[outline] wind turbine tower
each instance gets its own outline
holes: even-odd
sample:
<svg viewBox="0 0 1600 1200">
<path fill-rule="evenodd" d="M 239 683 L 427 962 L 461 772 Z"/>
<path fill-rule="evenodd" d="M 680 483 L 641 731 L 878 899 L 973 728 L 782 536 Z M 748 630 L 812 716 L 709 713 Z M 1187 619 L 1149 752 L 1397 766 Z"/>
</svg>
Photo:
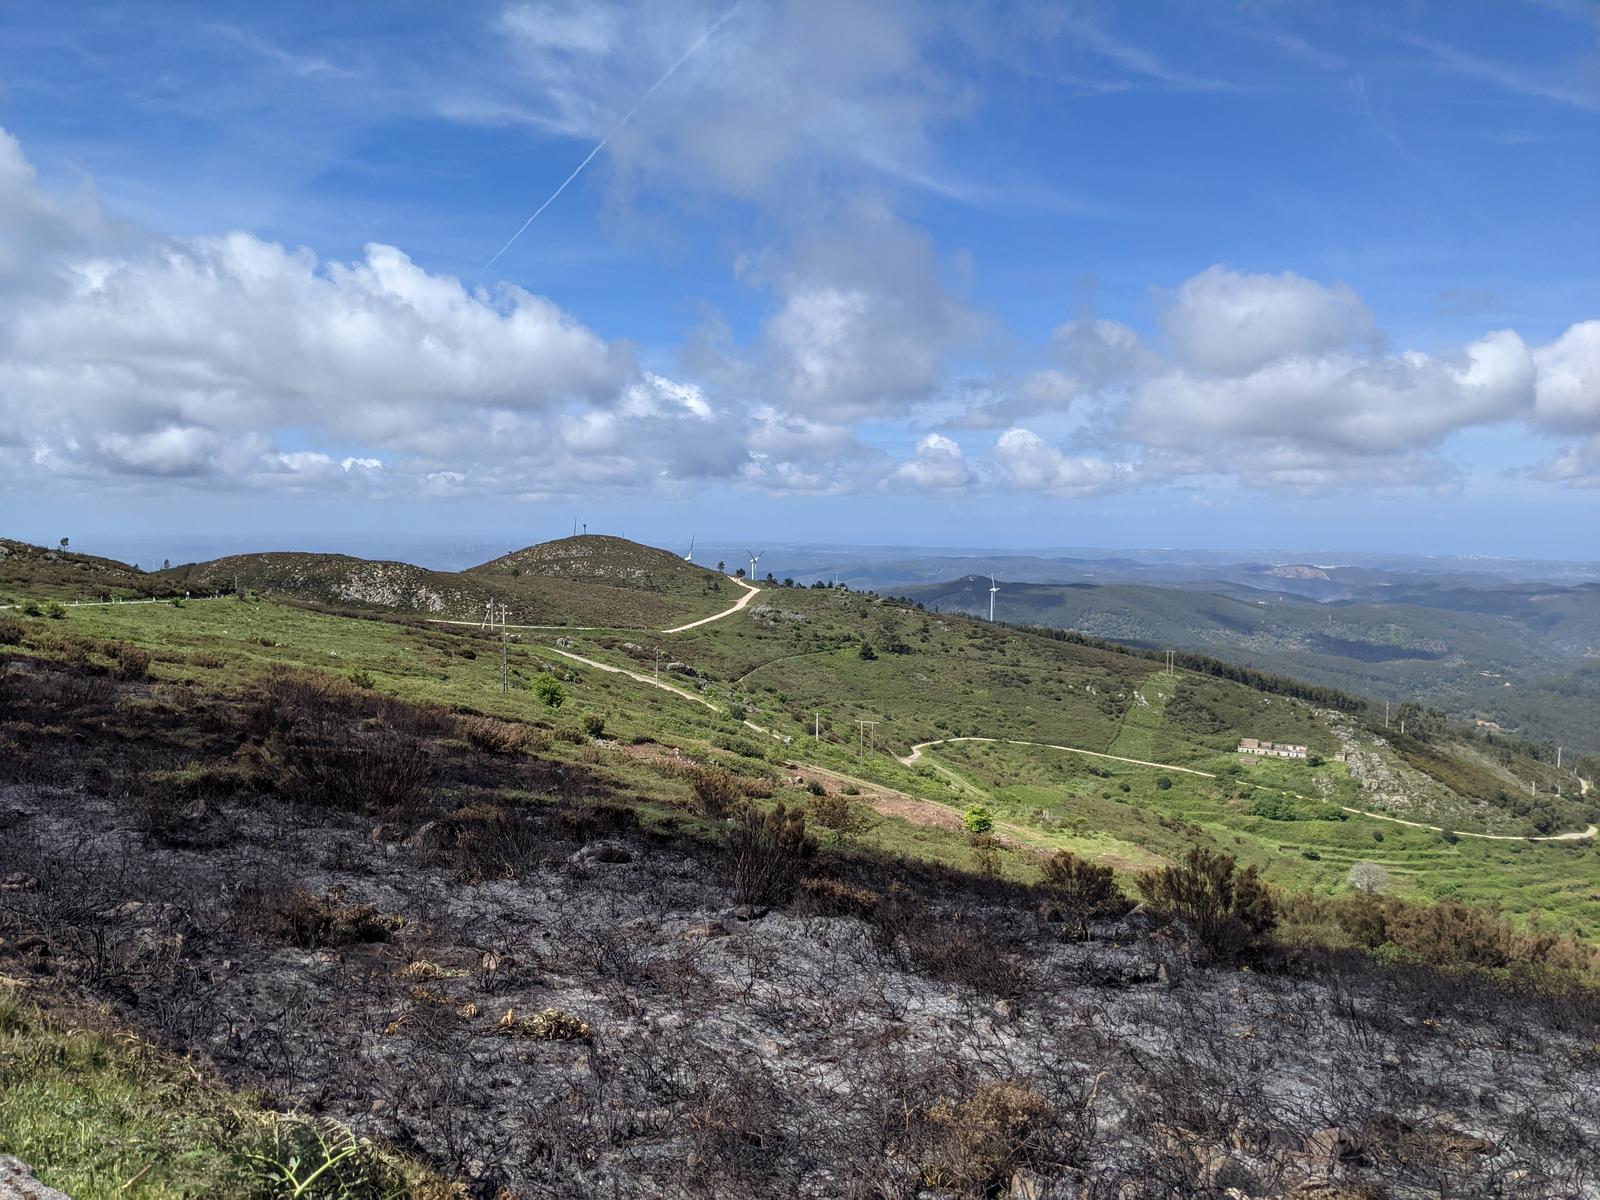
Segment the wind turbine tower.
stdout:
<svg viewBox="0 0 1600 1200">
<path fill-rule="evenodd" d="M 995 582 L 994 576 L 991 573 L 991 586 L 989 590 L 989 622 L 993 624 L 995 617 L 995 594 L 1000 590 Z"/>
<path fill-rule="evenodd" d="M 766 551 L 758 552 L 750 551 L 750 578 L 753 582 L 757 577 L 757 565 L 761 557 Z"/>
</svg>

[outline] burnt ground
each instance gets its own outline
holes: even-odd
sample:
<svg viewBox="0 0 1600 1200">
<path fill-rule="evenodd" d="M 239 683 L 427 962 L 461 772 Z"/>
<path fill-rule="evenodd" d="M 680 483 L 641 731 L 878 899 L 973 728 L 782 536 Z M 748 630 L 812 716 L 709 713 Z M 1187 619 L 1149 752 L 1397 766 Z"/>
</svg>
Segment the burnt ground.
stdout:
<svg viewBox="0 0 1600 1200">
<path fill-rule="evenodd" d="M 1092 941 L 1070 940 L 1027 890 L 895 863 L 819 860 L 792 903 L 770 910 L 734 907 L 727 856 L 688 827 L 645 826 L 601 774 L 527 755 L 488 755 L 451 736 L 450 716 L 290 687 L 260 703 L 37 669 L 5 680 L 0 711 L 0 971 L 106 1000 L 142 1031 L 290 1107 L 339 1118 L 416 1151 L 484 1196 L 864 1197 L 1600 1197 L 1600 1045 L 1593 1007 L 1334 952 L 1271 955 L 1250 970 L 1194 967 L 1176 930 L 1156 930 L 1138 914 L 1096 924 Z M 351 800 L 335 771 L 317 784 L 342 803 L 309 801 L 283 767 L 306 723 L 355 739 L 400 739 L 426 756 L 424 772 Z"/>
</svg>

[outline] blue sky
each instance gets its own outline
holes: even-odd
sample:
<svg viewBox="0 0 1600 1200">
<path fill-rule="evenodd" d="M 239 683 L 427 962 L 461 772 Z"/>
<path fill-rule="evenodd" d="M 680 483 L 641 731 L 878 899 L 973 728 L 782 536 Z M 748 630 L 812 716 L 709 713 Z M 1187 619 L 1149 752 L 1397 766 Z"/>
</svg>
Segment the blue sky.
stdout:
<svg viewBox="0 0 1600 1200">
<path fill-rule="evenodd" d="M 745 0 L 719 4 L 56 5 L 9 8 L 0 39 L 0 526 L 21 537 L 93 539 L 153 531 L 283 538 L 304 530 L 544 538 L 581 519 L 651 541 L 722 537 L 939 544 L 1225 545 L 1600 557 L 1600 5 L 1584 0 L 1492 4 L 914 5 Z M 588 167 L 487 271 L 492 255 L 608 134 Z"/>
</svg>

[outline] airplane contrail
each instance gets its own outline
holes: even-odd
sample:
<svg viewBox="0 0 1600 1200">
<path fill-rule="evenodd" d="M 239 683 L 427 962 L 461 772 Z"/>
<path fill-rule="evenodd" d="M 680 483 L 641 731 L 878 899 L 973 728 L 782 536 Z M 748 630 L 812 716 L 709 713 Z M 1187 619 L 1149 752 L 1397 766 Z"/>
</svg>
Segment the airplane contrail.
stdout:
<svg viewBox="0 0 1600 1200">
<path fill-rule="evenodd" d="M 562 193 L 610 141 L 636 114 L 644 103 L 737 12 L 743 1 L 739 0 L 700 35 L 639 98 L 639 99 L 605 135 L 569 175 L 483 267 L 481 271 L 487 271 L 520 237 L 526 230 Z"/>
</svg>

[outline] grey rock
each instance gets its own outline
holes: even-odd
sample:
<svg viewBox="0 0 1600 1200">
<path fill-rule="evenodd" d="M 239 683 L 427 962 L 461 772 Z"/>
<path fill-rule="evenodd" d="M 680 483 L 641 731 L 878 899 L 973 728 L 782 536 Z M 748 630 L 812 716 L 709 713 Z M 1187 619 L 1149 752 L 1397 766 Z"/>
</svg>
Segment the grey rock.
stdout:
<svg viewBox="0 0 1600 1200">
<path fill-rule="evenodd" d="M 429 850 L 438 850 L 448 848 L 453 842 L 450 829 L 440 821 L 427 821 L 405 839 L 405 845 L 414 848 Z"/>
<path fill-rule="evenodd" d="M 0 1200 L 72 1200 L 66 1193 L 41 1183 L 27 1164 L 14 1157 L 0 1158 Z"/>
<path fill-rule="evenodd" d="M 634 857 L 633 852 L 627 847 L 615 842 L 596 842 L 583 846 L 571 856 L 569 861 L 575 864 L 624 864 L 632 862 Z"/>
</svg>

